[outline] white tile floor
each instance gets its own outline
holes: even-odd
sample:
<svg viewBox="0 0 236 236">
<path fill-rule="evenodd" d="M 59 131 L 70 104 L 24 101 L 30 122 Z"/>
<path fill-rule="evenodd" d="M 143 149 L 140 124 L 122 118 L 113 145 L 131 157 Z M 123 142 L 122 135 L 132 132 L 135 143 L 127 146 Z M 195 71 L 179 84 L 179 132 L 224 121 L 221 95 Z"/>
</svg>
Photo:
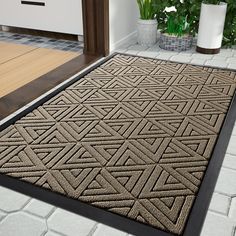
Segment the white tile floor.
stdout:
<svg viewBox="0 0 236 236">
<path fill-rule="evenodd" d="M 12 191 L 0 186 L 0 236 L 78 236 L 128 236 L 128 234 L 98 223 L 47 204 Z M 235 126 L 215 190 L 208 212 L 201 236 L 236 236 L 236 126 Z M 179 53 L 175 52 L 170 52 L 162 50 L 156 45 L 150 48 L 131 43 L 120 48 L 116 52 L 123 52 L 131 54 L 144 56 L 161 59 L 195 64 L 200 65 L 204 65 L 215 66 L 225 68 L 236 69 L 236 50 L 230 49 L 223 49 L 219 55 L 204 55 L 196 53 L 194 49 L 184 52 Z"/>
</svg>

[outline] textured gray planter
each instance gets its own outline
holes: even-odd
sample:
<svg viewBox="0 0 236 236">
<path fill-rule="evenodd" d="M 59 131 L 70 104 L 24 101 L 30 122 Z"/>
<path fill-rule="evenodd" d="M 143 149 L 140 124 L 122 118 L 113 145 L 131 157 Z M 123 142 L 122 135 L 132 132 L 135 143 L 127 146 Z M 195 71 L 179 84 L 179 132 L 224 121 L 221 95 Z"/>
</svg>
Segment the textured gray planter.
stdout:
<svg viewBox="0 0 236 236">
<path fill-rule="evenodd" d="M 179 37 L 173 36 L 166 34 L 161 34 L 159 44 L 160 48 L 171 51 L 183 51 L 188 50 L 192 47 L 193 41 L 193 37 L 188 35 L 186 36 Z"/>
<path fill-rule="evenodd" d="M 140 45 L 149 46 L 154 46 L 152 45 L 156 44 L 157 38 L 157 20 L 143 20 L 139 19 L 138 22 L 137 28 L 138 34 L 138 42 Z"/>
</svg>

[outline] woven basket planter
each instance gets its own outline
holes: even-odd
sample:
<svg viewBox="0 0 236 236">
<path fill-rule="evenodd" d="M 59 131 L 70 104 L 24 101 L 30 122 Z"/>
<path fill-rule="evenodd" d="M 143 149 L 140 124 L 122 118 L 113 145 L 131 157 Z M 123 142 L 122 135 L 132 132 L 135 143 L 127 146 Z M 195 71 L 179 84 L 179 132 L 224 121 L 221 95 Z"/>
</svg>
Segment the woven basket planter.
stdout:
<svg viewBox="0 0 236 236">
<path fill-rule="evenodd" d="M 171 51 L 183 51 L 188 50 L 192 47 L 193 41 L 193 37 L 188 35 L 180 37 L 173 36 L 166 34 L 161 34 L 159 44 L 160 48 Z"/>
</svg>

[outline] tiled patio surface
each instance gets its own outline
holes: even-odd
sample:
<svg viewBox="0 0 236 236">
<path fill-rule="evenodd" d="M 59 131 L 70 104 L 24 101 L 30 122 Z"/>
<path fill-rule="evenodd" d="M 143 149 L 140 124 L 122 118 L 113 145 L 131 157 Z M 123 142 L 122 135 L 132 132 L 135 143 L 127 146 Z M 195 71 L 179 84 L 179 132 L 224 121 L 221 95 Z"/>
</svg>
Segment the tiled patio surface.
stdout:
<svg viewBox="0 0 236 236">
<path fill-rule="evenodd" d="M 71 213 L 39 201 L 14 192 L 5 188 L 0 187 L 0 236 L 60 236 L 128 236 L 128 234 L 106 226 L 80 216 Z M 208 212 L 201 236 L 236 236 L 236 125 L 235 125 L 227 152 Z M 179 53 L 164 51 L 158 48 L 158 44 L 150 48 L 145 47 L 134 44 L 125 45 L 116 51 L 131 54 L 181 62 L 201 65 L 214 66 L 225 68 L 236 69 L 236 50 L 230 49 L 223 49 L 219 55 L 204 55 L 196 53 L 193 49 L 186 52 Z"/>
<path fill-rule="evenodd" d="M 28 45 L 41 48 L 47 48 L 59 50 L 68 51 L 79 52 L 83 53 L 83 47 L 84 45 L 82 41 L 75 41 L 58 39 L 54 39 L 46 37 L 37 36 L 22 34 L 12 33 L 10 32 L 0 31 L 0 41 L 4 41 L 10 43 L 21 44 Z"/>
</svg>

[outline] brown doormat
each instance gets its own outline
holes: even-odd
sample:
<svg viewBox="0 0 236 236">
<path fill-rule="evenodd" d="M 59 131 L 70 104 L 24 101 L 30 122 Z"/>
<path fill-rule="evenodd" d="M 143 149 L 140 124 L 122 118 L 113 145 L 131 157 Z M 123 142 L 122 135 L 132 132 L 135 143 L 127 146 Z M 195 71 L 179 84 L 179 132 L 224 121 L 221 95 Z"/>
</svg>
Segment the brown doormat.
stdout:
<svg viewBox="0 0 236 236">
<path fill-rule="evenodd" d="M 119 54 L 113 56 L 68 87 L 50 99 L 18 120 L 11 120 L 12 124 L 0 132 L 0 167 L 1 179 L 7 176 L 22 180 L 16 183 L 30 182 L 29 189 L 35 185 L 64 195 L 69 199 L 75 199 L 88 205 L 104 209 L 95 217 L 97 220 L 105 218 L 103 214 L 109 213 L 110 221 L 118 215 L 122 216 L 134 229 L 125 226 L 121 228 L 140 235 L 151 235 L 147 229 L 146 234 L 135 229 L 142 225 L 146 225 L 160 233 L 168 232 L 179 235 L 185 233 L 191 217 L 199 218 L 199 224 L 202 224 L 221 163 L 220 161 L 210 162 L 212 167 L 207 168 L 212 156 L 222 160 L 232 128 L 235 115 L 228 111 L 235 91 L 236 73 L 232 71 L 191 65 Z M 204 191 L 203 181 L 205 173 L 212 170 L 208 179 L 208 191 Z M 222 128 L 227 112 L 230 113 L 228 119 L 227 128 Z M 193 231 L 198 225 L 196 219 L 191 236 L 200 230 Z M 26 192 L 35 197 L 34 190 Z M 49 202 L 57 204 L 57 197 Z M 119 228 L 119 223 L 108 223 Z M 200 197 L 202 187 L 205 195 Z M 217 152 L 217 147 L 216 142 L 221 142 Z M 195 203 L 201 206 L 194 210 Z M 197 211 L 205 210 L 200 216 Z M 220 132 L 222 141 L 218 139 Z"/>
</svg>

